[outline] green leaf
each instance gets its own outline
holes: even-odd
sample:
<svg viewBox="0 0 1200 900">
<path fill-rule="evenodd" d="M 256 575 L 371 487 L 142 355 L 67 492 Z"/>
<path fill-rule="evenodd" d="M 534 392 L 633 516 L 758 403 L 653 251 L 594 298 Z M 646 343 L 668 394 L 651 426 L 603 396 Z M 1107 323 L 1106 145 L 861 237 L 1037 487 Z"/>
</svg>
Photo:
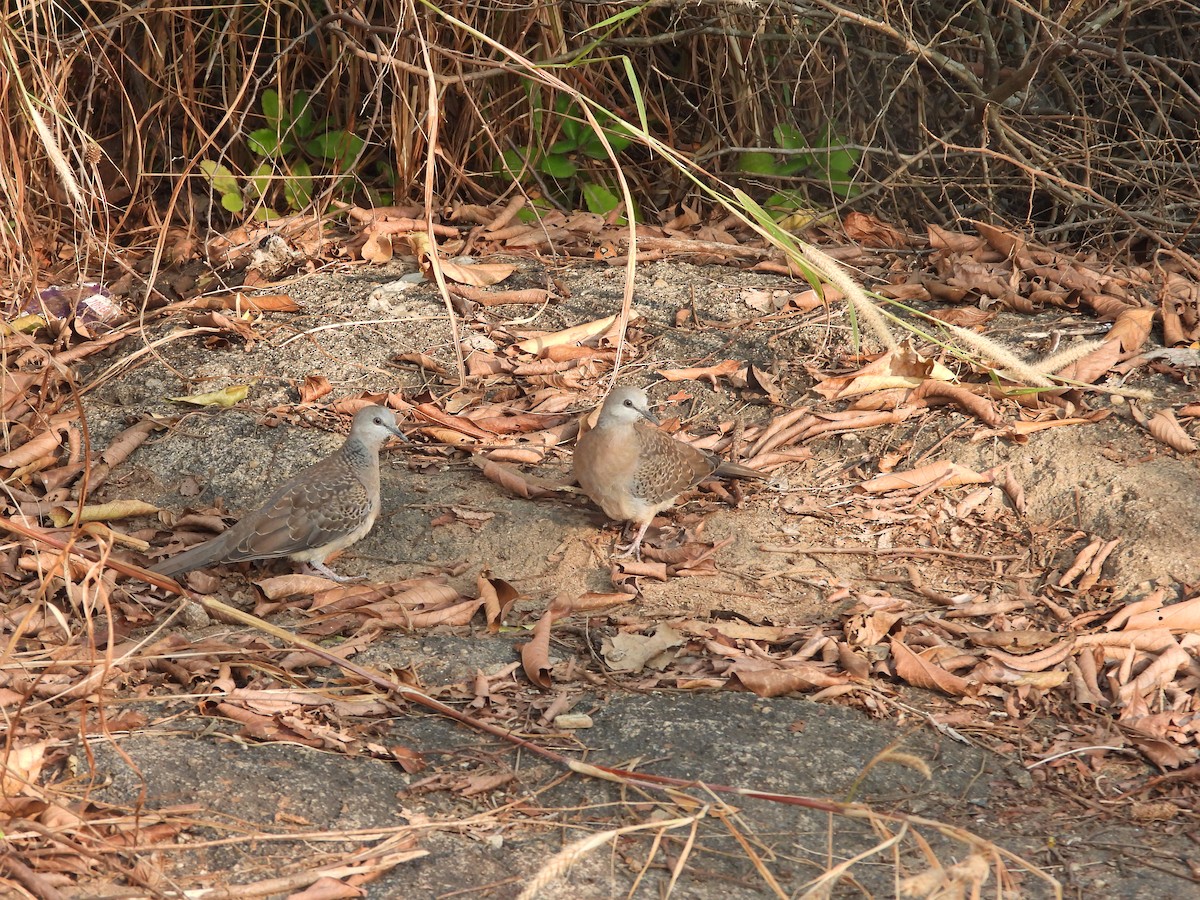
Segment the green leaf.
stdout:
<svg viewBox="0 0 1200 900">
<path fill-rule="evenodd" d="M 777 147 L 790 150 L 803 149 L 809 146 L 803 134 L 793 124 L 784 122 L 777 125 L 773 130 L 773 138 Z"/>
<path fill-rule="evenodd" d="M 306 139 L 312 135 L 314 123 L 311 104 L 309 100 L 309 94 L 304 91 L 299 91 L 294 95 L 291 106 L 291 119 L 292 129 L 299 138 Z"/>
<path fill-rule="evenodd" d="M 515 180 L 519 179 L 526 168 L 523 153 L 515 149 L 510 149 L 503 152 L 501 158 L 497 160 L 495 170 L 497 175 L 507 175 Z"/>
<path fill-rule="evenodd" d="M 263 162 L 251 173 L 246 185 L 246 191 L 247 195 L 256 199 L 263 197 L 270 188 L 274 170 L 271 164 Z"/>
<path fill-rule="evenodd" d="M 268 207 L 264 207 L 260 206 L 255 209 L 252 215 L 254 221 L 264 222 L 279 218 L 280 214 Z"/>
<path fill-rule="evenodd" d="M 302 160 L 293 164 L 288 178 L 284 182 L 284 189 L 285 199 L 291 209 L 296 210 L 304 209 L 311 201 L 312 183 L 311 170 L 307 162 Z"/>
<path fill-rule="evenodd" d="M 540 168 L 546 174 L 557 179 L 568 179 L 575 175 L 578 169 L 575 163 L 565 156 L 549 155 L 541 163 Z"/>
<path fill-rule="evenodd" d="M 580 139 L 584 132 L 586 127 L 585 123 L 574 118 L 564 117 L 562 121 L 561 131 L 565 138 L 573 142 L 573 147 L 578 147 Z"/>
<path fill-rule="evenodd" d="M 200 162 L 201 171 L 208 177 L 214 191 L 220 194 L 239 194 L 239 186 L 235 177 L 227 167 L 212 160 L 205 159 Z"/>
<path fill-rule="evenodd" d="M 741 154 L 738 166 L 740 171 L 747 174 L 770 175 L 777 175 L 780 168 L 773 153 L 765 151 L 752 151 Z"/>
<path fill-rule="evenodd" d="M 319 135 L 308 142 L 306 148 L 310 154 L 331 162 L 335 162 L 343 169 L 348 168 L 355 160 L 365 145 L 363 139 L 349 132 L 343 131 L 333 131 Z"/>
<path fill-rule="evenodd" d="M 275 126 L 274 131 L 278 132 L 278 127 L 281 122 L 280 105 L 279 93 L 273 89 L 266 89 L 262 95 L 260 101 L 263 112 L 265 118 Z"/>
<path fill-rule="evenodd" d="M 861 154 L 858 150 L 843 149 L 834 151 L 829 154 L 828 169 L 829 174 L 836 180 L 844 180 L 855 166 Z"/>
<path fill-rule="evenodd" d="M 549 149 L 548 154 L 563 156 L 575 151 L 580 147 L 577 141 L 569 139 L 562 139 L 554 143 Z"/>
<path fill-rule="evenodd" d="M 252 131 L 247 138 L 247 144 L 251 152 L 261 157 L 275 157 L 281 155 L 285 151 L 281 145 L 278 131 L 273 128 L 264 128 Z"/>
<path fill-rule="evenodd" d="M 621 202 L 620 197 L 604 184 L 584 183 L 581 188 L 586 207 L 590 212 L 602 215 L 607 214 L 618 207 Z"/>
<path fill-rule="evenodd" d="M 226 210 L 233 213 L 238 213 L 243 211 L 244 207 L 244 202 L 240 193 L 223 193 L 221 196 L 221 206 Z"/>
<path fill-rule="evenodd" d="M 789 214 L 801 209 L 809 209 L 808 199 L 802 191 L 793 189 L 777 192 L 770 196 L 763 204 L 764 208 L 768 210 Z"/>
<path fill-rule="evenodd" d="M 594 31 L 606 28 L 610 26 L 614 26 L 639 15 L 652 4 L 645 3 L 619 12 L 583 30 L 580 34 L 585 34 L 590 31 Z"/>
</svg>

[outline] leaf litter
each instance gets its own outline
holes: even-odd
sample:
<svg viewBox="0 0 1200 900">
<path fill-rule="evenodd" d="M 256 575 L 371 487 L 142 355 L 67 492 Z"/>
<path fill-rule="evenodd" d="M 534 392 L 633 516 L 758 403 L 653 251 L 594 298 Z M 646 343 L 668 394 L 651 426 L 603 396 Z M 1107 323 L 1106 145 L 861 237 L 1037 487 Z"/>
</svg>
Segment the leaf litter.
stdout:
<svg viewBox="0 0 1200 900">
<path fill-rule="evenodd" d="M 626 325 L 610 315 L 549 332 L 530 330 L 489 311 L 498 304 L 549 302 L 553 292 L 519 287 L 495 300 L 458 293 L 459 347 L 471 380 L 443 397 L 457 375 L 423 351 L 400 355 L 420 370 L 426 386 L 410 393 L 347 395 L 314 371 L 296 404 L 272 407 L 266 419 L 295 422 L 333 395 L 324 420 L 342 418 L 366 402 L 382 402 L 404 412 L 427 460 L 467 460 L 500 488 L 534 504 L 571 492 L 563 479 L 522 469 L 560 458 L 579 429 L 578 414 L 598 403 L 619 347 L 628 365 L 649 366 L 665 381 L 732 392 L 754 412 L 712 422 L 667 422 L 677 437 L 776 475 L 781 543 L 760 546 L 764 558 L 786 558 L 785 582 L 807 561 L 849 552 L 880 564 L 860 586 L 807 577 L 824 595 L 831 613 L 816 624 L 642 618 L 627 604 L 650 582 L 719 574 L 723 541 L 705 539 L 703 517 L 677 509 L 655 528 L 643 562 L 612 561 L 611 589 L 558 598 L 539 616 L 516 606 L 520 590 L 480 571 L 474 597 L 452 587 L 446 572 L 388 583 L 344 586 L 290 573 L 253 581 L 255 615 L 285 618 L 296 634 L 332 644 L 347 659 L 392 630 L 529 628 L 520 656 L 525 678 L 540 691 L 581 691 L 586 649 L 552 653 L 558 626 L 581 617 L 600 630 L 605 673 L 615 683 L 698 691 L 724 687 L 770 697 L 801 693 L 882 714 L 898 708 L 904 685 L 927 691 L 931 722 L 975 723 L 977 740 L 1043 760 L 1047 770 L 1102 764 L 1094 746 L 1132 749 L 1163 771 L 1196 766 L 1200 750 L 1200 599 L 1188 584 L 1119 589 L 1104 571 L 1121 538 L 1042 530 L 1032 540 L 1019 485 L 1006 468 L 982 471 L 937 458 L 900 470 L 881 461 L 876 476 L 851 466 L 821 485 L 838 493 L 838 547 L 796 541 L 787 519 L 828 516 L 827 507 L 794 502 L 786 484 L 820 440 L 957 416 L 962 440 L 1025 440 L 1036 429 L 1093 425 L 1114 411 L 1088 407 L 1090 392 L 1126 399 L 1131 419 L 1172 453 L 1194 453 L 1198 408 L 1186 402 L 1142 412 L 1143 397 L 1122 387 L 1141 368 L 1181 385 L 1195 379 L 1187 364 L 1146 353 L 1156 313 L 1172 345 L 1192 341 L 1196 288 L 1181 271 L 1120 270 L 1084 256 L 1028 246 L 1021 237 L 978 224 L 979 238 L 929 229 L 926 269 L 888 268 L 883 297 L 949 303 L 922 324 L 938 337 L 878 354 L 851 351 L 802 361 L 814 396 L 797 398 L 791 380 L 757 360 L 711 357 L 675 367 L 655 363 L 655 327 L 636 313 Z M 422 765 L 409 751 L 379 743 L 375 722 L 401 710 L 379 694 L 311 693 L 295 681 L 328 661 L 303 651 L 283 652 L 249 631 L 218 638 L 140 638 L 164 606 L 153 592 L 84 560 L 30 540 L 13 540 L 4 553 L 6 648 L 0 671 L 0 694 L 12 725 L 3 775 L 7 818 L 62 824 L 83 851 L 40 853 L 35 875 L 76 882 L 109 870 L 144 884 L 105 843 L 126 831 L 121 812 L 97 803 L 71 809 L 54 799 L 80 698 L 112 702 L 129 690 L 169 698 L 204 684 L 200 713 L 225 717 L 250 741 L 282 741 Z M 142 322 L 68 306 L 41 310 L 35 327 L 3 331 L 5 521 L 59 535 L 101 560 L 223 528 L 224 509 L 161 512 L 134 499 L 85 504 L 167 420 L 143 417 L 99 450 L 71 411 L 77 397 L 116 372 L 84 368 L 93 355 L 129 344 Z M 625 235 L 593 217 L 549 215 L 536 227 L 441 229 L 437 248 L 423 234 L 377 218 L 360 250 L 366 259 L 395 251 L 380 239 L 404 233 L 426 271 L 435 253 L 444 276 L 478 290 L 510 279 L 521 267 L 451 261 L 458 251 L 522 255 L 552 247 L 591 257 Z M 300 310 L 287 295 L 212 301 L 193 294 L 150 314 L 188 322 L 165 342 L 200 336 L 211 350 L 237 346 L 250 353 L 265 340 L 267 317 Z M 1102 340 L 1066 361 L 1002 352 L 978 336 L 997 309 L 1028 316 L 1052 307 L 1109 325 Z M 506 729 L 543 701 L 519 691 L 511 670 L 440 689 Z M 749 237 L 692 223 L 703 242 L 647 227 L 647 253 L 696 253 L 731 266 L 772 256 Z M 746 294 L 745 307 L 776 333 L 827 309 L 815 295 Z M 162 819 L 139 833 L 145 845 L 171 841 L 187 827 L 187 814 Z M 241 402 L 235 385 L 178 398 L 203 405 Z M 701 487 L 699 510 L 742 501 L 716 483 Z M 501 773 L 456 786 L 467 795 L 507 784 Z M 193 587 L 227 593 L 232 580 L 194 572 Z M 1052 734 L 1022 729 L 1021 723 L 1050 713 L 1061 726 Z M 40 847 L 42 832 L 6 828 L 11 844 Z M 111 525 L 158 513 L 160 520 L 126 532 Z M 145 718 L 127 712 L 104 727 L 136 728 Z M 471 524 L 473 511 L 451 506 L 445 514 Z M 676 321 L 700 328 L 694 307 Z M 387 864 L 411 858 L 415 838 Z M 989 725 L 989 713 L 1004 713 L 1006 726 Z M 887 253 L 860 251 L 861 263 Z"/>
</svg>

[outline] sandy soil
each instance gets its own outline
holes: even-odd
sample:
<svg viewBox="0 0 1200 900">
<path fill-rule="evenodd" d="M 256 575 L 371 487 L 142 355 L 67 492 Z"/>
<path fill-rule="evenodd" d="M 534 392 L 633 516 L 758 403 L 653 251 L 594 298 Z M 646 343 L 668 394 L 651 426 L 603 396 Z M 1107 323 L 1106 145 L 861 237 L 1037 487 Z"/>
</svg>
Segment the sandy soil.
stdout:
<svg viewBox="0 0 1200 900">
<path fill-rule="evenodd" d="M 962 534 L 962 549 L 1002 555 L 1031 548 L 1064 566 L 1081 544 L 1072 534 L 1122 539 L 1103 572 L 1116 597 L 1151 581 L 1200 582 L 1200 467 L 1157 446 L 1118 404 L 1100 424 L 1041 432 L 1022 444 L 972 437 L 978 425 L 946 407 L 888 429 L 838 435 L 811 442 L 812 459 L 779 472 L 771 486 L 749 488 L 736 508 L 711 495 L 695 496 L 673 516 L 713 539 L 727 539 L 715 577 L 643 581 L 641 595 L 623 614 L 642 618 L 731 617 L 771 624 L 816 624 L 837 613 L 826 600 L 839 587 L 893 589 L 906 566 L 871 553 L 810 553 L 805 548 L 879 549 L 890 545 L 902 525 L 842 516 L 881 457 L 896 455 L 902 464 L 946 458 L 980 470 L 1007 463 L 1026 494 L 1023 518 L 993 499 L 992 527 Z M 881 721 L 851 709 L 786 696 L 766 701 L 745 694 L 632 691 L 605 678 L 592 659 L 593 682 L 577 701 L 598 726 L 565 743 L 599 762 L 639 760 L 650 770 L 708 781 L 863 801 L 954 822 L 1030 857 L 1080 897 L 1167 896 L 1188 883 L 1140 861 L 1196 855 L 1178 818 L 1143 830 L 1128 812 L 1067 791 L 1062 776 L 1032 773 L 973 739 L 958 743 L 902 709 L 945 710 L 946 699 L 909 690 Z M 501 762 L 516 774 L 502 789 L 475 795 L 411 788 L 415 778 L 384 762 L 288 746 L 241 744 L 227 723 L 210 725 L 187 701 L 156 709 L 156 725 L 118 740 L 137 768 L 100 743 L 94 769 L 112 780 L 102 799 L 156 807 L 186 802 L 263 827 L 378 828 L 437 821 L 420 844 L 430 855 L 400 867 L 368 889 L 371 897 L 513 896 L 554 853 L 587 831 L 637 822 L 649 807 L 621 812 L 609 804 L 643 802 L 601 782 L 569 778 L 442 720 L 408 710 L 376 725 L 384 741 L 413 747 L 445 771 L 485 771 Z M 313 374 L 329 378 L 336 398 L 366 391 L 432 395 L 452 406 L 456 392 L 427 374 L 392 361 L 400 353 L 423 352 L 451 369 L 455 363 L 445 311 L 425 285 L 390 301 L 391 309 L 367 308 L 370 292 L 405 271 L 398 265 L 346 275 L 309 276 L 284 287 L 304 307 L 300 314 L 273 314 L 254 324 L 258 343 L 180 335 L 136 367 L 112 377 L 86 398 L 93 443 L 99 446 L 141 413 L 179 414 L 167 397 L 250 383 L 249 401 L 236 409 L 192 413 L 145 445 L 104 487 L 101 499 L 137 497 L 168 509 L 253 507 L 271 485 L 335 447 L 341 436 L 315 428 L 257 425 L 267 409 L 297 402 L 297 385 Z M 446 571 L 461 590 L 472 592 L 480 566 L 521 589 L 519 609 L 533 615 L 556 596 L 612 590 L 608 558 L 618 530 L 580 496 L 521 501 L 482 477 L 476 467 L 419 443 L 386 453 L 382 516 L 372 534 L 337 561 L 339 570 L 378 581 Z M 692 397 L 674 413 L 698 424 L 732 416 L 754 423 L 772 414 L 765 400 L 694 382 L 669 386 L 656 380 L 655 369 L 746 358 L 779 377 L 785 403 L 811 402 L 809 366 L 829 365 L 849 347 L 850 329 L 840 309 L 765 326 L 741 299 L 747 287 L 795 289 L 783 280 L 724 269 L 660 263 L 642 269 L 636 303 L 654 340 L 622 375 L 660 400 L 683 390 Z M 791 895 L 832 863 L 872 846 L 865 826 L 754 800 L 737 819 Z M 413 666 L 429 690 L 512 664 L 524 635 L 459 629 L 381 639 L 357 660 L 386 669 Z M 550 331 L 615 312 L 621 296 L 621 269 L 577 262 L 547 270 L 522 260 L 518 288 L 556 279 L 570 296 L 542 310 L 503 307 L 484 314 L 494 328 Z M 708 822 L 673 896 L 705 898 L 771 895 L 731 832 Z M 538 896 L 625 897 L 651 849 L 649 833 L 618 841 L 578 864 Z M 180 857 L 180 876 L 224 872 L 232 882 L 264 877 L 305 856 L 304 844 L 209 847 Z M 990 579 L 988 563 L 942 559 L 920 566 L 928 583 L 948 594 L 978 589 Z M 863 769 L 880 750 L 893 744 L 930 762 L 929 780 L 902 764 Z M 517 798 L 562 814 L 523 827 L 496 810 Z M 660 855 L 633 895 L 661 896 L 671 876 Z M 569 470 L 570 446 L 563 446 L 535 474 L 561 478 Z M 1001 323 L 1014 340 L 1047 322 L 1013 316 Z M 865 887 L 890 896 L 891 868 L 884 858 Z M 586 635 L 555 647 L 588 667 Z M 227 570 L 222 589 L 248 603 L 243 574 Z M 455 508 L 476 513 L 473 521 L 432 524 Z M 1047 896 L 1041 883 L 1026 878 L 1021 896 Z M 164 338 L 179 321 L 154 325 L 147 337 Z M 686 832 L 669 840 L 667 858 L 678 858 Z M 678 310 L 694 310 L 700 321 L 676 327 Z M 601 398 L 599 382 L 579 409 Z"/>
</svg>

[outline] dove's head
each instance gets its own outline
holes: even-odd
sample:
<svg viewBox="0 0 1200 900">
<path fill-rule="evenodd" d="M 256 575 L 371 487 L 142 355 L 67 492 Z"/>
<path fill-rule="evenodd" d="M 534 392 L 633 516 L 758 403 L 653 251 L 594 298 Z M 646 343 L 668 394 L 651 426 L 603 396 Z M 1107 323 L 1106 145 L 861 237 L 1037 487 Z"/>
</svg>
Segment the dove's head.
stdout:
<svg viewBox="0 0 1200 900">
<path fill-rule="evenodd" d="M 597 427 L 617 425 L 633 425 L 642 418 L 657 424 L 658 420 L 650 411 L 646 391 L 630 386 L 621 386 L 614 389 L 608 396 L 604 403 L 597 421 Z"/>
<path fill-rule="evenodd" d="M 350 438 L 356 438 L 369 446 L 379 447 L 392 435 L 407 441 L 407 438 L 397 425 L 394 411 L 382 406 L 372 405 L 363 408 L 354 417 L 350 433 Z"/>
</svg>

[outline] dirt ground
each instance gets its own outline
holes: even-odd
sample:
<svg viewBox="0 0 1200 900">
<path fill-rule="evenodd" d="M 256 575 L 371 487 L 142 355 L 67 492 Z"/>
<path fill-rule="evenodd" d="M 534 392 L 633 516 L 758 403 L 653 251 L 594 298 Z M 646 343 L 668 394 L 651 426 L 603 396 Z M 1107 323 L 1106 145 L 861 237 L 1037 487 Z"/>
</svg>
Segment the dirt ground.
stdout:
<svg viewBox="0 0 1200 900">
<path fill-rule="evenodd" d="M 1068 897 L 1186 896 L 1199 876 L 1195 810 L 1149 820 L 1117 787 L 1154 774 L 1136 759 L 1118 757 L 1097 784 L 1089 769 L 1024 767 L 1018 740 L 1002 746 L 969 727 L 938 730 L 928 716 L 954 708 L 949 698 L 901 686 L 869 716 L 859 707 L 725 691 L 673 691 L 609 678 L 598 656 L 599 638 L 577 623 L 551 645 L 554 658 L 579 657 L 574 710 L 592 715 L 595 728 L 540 738 L 591 761 L 760 790 L 860 801 L 881 812 L 902 811 L 962 827 L 1026 858 L 1063 883 Z M 170 860 L 179 886 L 250 883 L 345 847 L 345 830 L 380 840 L 417 825 L 419 854 L 365 888 L 371 898 L 516 897 L 559 850 L 588 835 L 680 813 L 616 785 L 564 772 L 431 714 L 400 707 L 369 726 L 378 742 L 410 748 L 446 777 L 506 772 L 507 780 L 476 793 L 436 786 L 390 762 L 283 744 L 246 742 L 233 723 L 201 714 L 193 697 L 161 701 L 141 699 L 148 726 L 91 743 L 85 767 L 108 785 L 95 795 L 106 802 L 152 809 L 194 805 L 197 824 Z M 672 514 L 711 540 L 730 538 L 712 577 L 640 581 L 641 594 L 611 616 L 809 625 L 836 616 L 839 588 L 888 591 L 906 564 L 851 548 L 885 546 L 885 531 L 838 521 L 857 484 L 882 456 L 951 460 L 980 471 L 1006 463 L 1024 490 L 1027 510 L 1020 521 L 998 518 L 989 553 L 1062 552 L 1066 534 L 1122 539 L 1103 571 L 1112 592 L 1134 595 L 1148 583 L 1200 583 L 1200 470 L 1195 459 L 1164 451 L 1114 402 L 1112 416 L 1090 426 L 1044 430 L 1020 444 L 995 437 L 974 441 L 965 417 L 945 407 L 895 427 L 833 435 L 808 443 L 812 459 L 775 472 L 769 485 L 747 488 L 738 507 L 703 494 Z M 429 285 L 369 303 L 372 291 L 406 271 L 400 265 L 309 276 L 281 287 L 303 307 L 299 314 L 269 314 L 254 324 L 255 343 L 180 332 L 177 318 L 150 326 L 156 350 L 86 395 L 91 441 L 98 447 L 142 414 L 180 415 L 168 398 L 249 383 L 249 399 L 234 409 L 193 412 L 146 443 L 106 484 L 97 500 L 135 497 L 169 510 L 254 507 L 271 485 L 337 446 L 341 436 L 318 428 L 258 425 L 266 409 L 298 402 L 297 386 L 314 374 L 328 378 L 335 398 L 369 392 L 429 393 L 452 406 L 456 391 L 427 373 L 393 362 L 398 353 L 423 353 L 452 370 L 454 357 L 446 313 Z M 444 572 L 463 593 L 473 593 L 481 567 L 521 591 L 515 614 L 534 618 L 554 597 L 613 590 L 608 558 L 618 531 L 580 495 L 521 500 L 485 478 L 466 460 L 437 451 L 420 439 L 384 452 L 382 514 L 372 533 L 333 564 L 377 582 Z M 833 896 L 893 896 L 895 868 L 880 825 L 748 798 L 731 810 L 673 830 L 659 845 L 649 829 L 611 840 L 537 890 L 538 897 L 666 896 L 676 862 L 675 898 L 802 896 L 805 884 L 852 856 L 877 850 Z M 643 266 L 635 302 L 653 339 L 620 375 L 661 401 L 682 391 L 691 397 L 670 412 L 696 424 L 733 416 L 752 423 L 770 415 L 770 405 L 702 382 L 663 384 L 655 370 L 746 358 L 778 377 L 785 404 L 806 402 L 813 380 L 808 367 L 830 364 L 851 345 L 851 327 L 840 307 L 785 323 L 761 323 L 742 299 L 747 288 L 797 289 L 783 278 L 675 263 Z M 412 670 L 432 693 L 514 664 L 528 631 L 473 628 L 387 634 L 355 659 L 386 671 Z M 500 307 L 483 313 L 497 328 L 552 331 L 618 311 L 624 270 L 576 261 L 549 269 L 522 259 L 514 288 L 556 281 L 569 296 L 544 308 Z M 987 584 L 988 563 L 963 557 L 921 562 L 927 581 L 949 595 Z M 1003 316 L 995 332 L 1022 347 L 1074 322 L 1058 310 L 1035 317 Z M 251 571 L 224 570 L 220 591 L 229 602 L 252 605 Z M 946 865 L 970 858 L 968 847 L 934 831 L 932 852 Z M 563 446 L 530 472 L 555 479 L 568 474 L 571 448 Z M 1019 729 L 1050 738 L 1068 725 L 1036 712 L 1022 718 Z M 1051 897 L 1047 883 L 1022 875 L 1004 896 Z M 884 750 L 909 753 L 929 766 L 929 778 L 904 761 L 868 765 Z M 231 626 L 199 619 L 188 625 L 190 636 L 225 634 Z M 304 835 L 296 840 L 225 840 L 238 832 Z M 752 860 L 757 856 L 779 884 L 772 889 Z M 602 380 L 579 411 L 602 398 Z M 1179 391 L 1162 378 L 1155 390 Z M 113 362 L 98 360 L 91 378 Z"/>
</svg>

